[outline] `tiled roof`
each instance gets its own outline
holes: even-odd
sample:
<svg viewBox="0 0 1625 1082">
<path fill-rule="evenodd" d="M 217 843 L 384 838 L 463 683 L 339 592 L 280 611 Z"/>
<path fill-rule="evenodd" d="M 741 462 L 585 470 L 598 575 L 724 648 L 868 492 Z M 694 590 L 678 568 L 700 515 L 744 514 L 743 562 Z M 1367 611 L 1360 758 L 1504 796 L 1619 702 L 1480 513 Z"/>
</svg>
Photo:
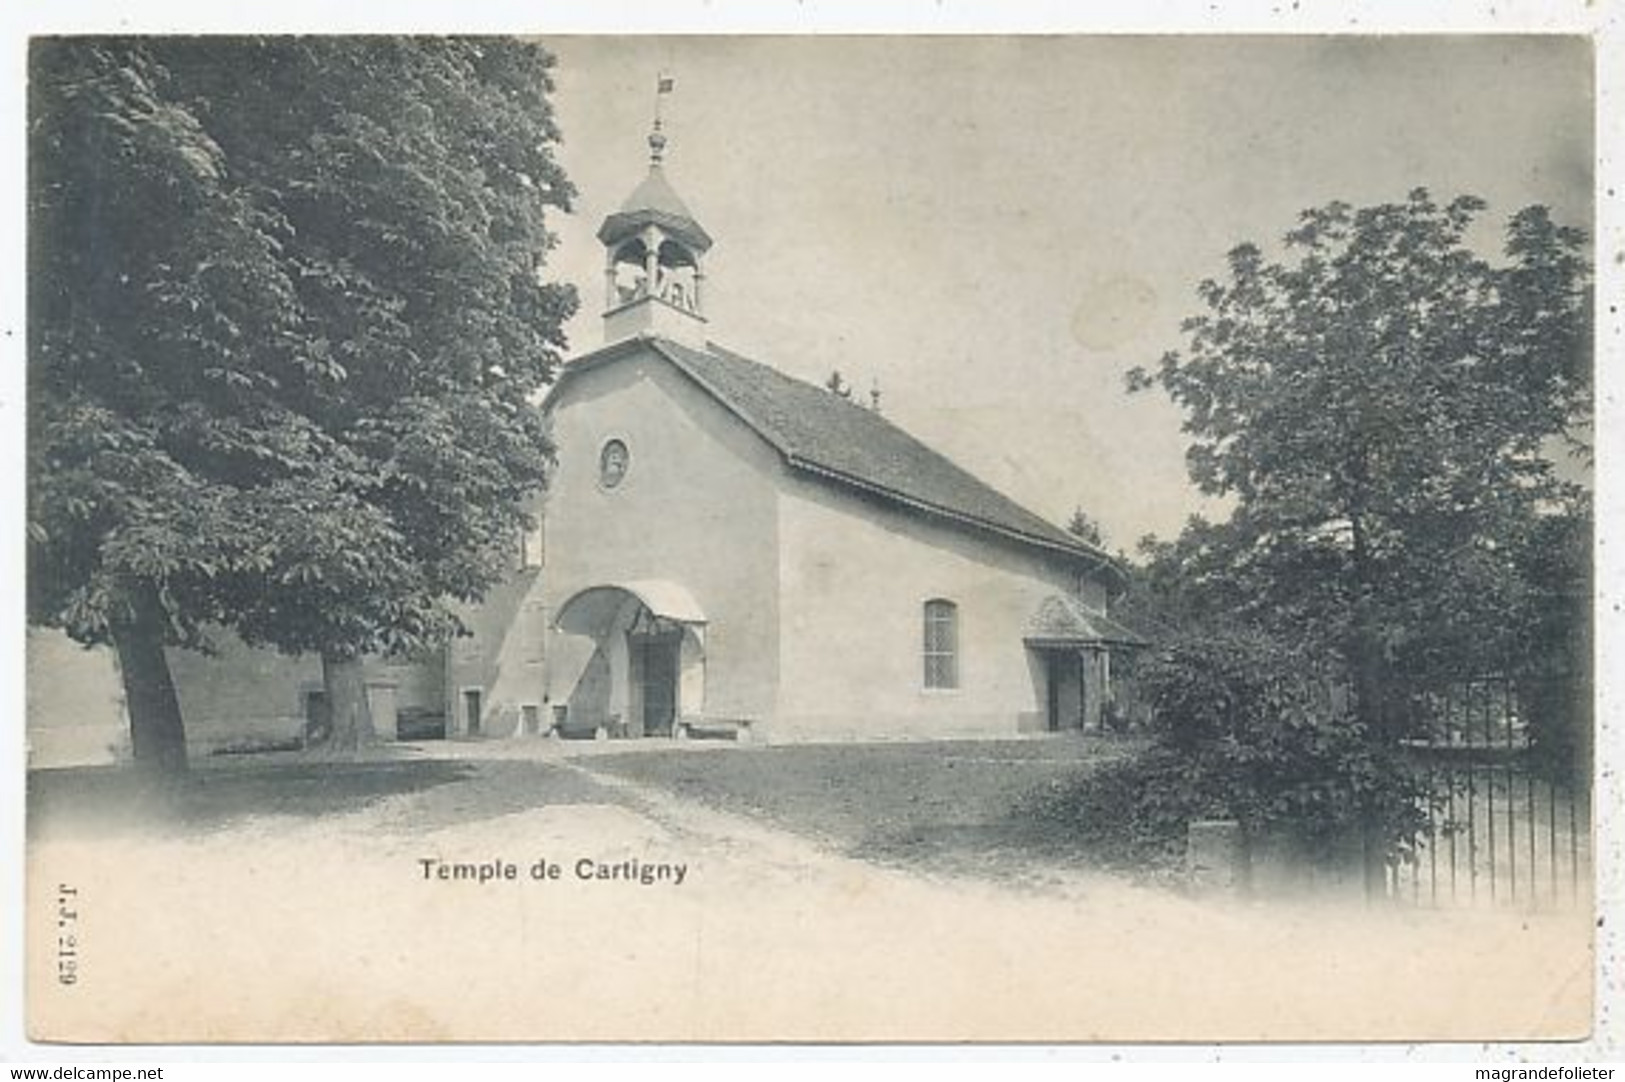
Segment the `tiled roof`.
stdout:
<svg viewBox="0 0 1625 1082">
<path fill-rule="evenodd" d="M 1105 614 L 1091 610 L 1079 599 L 1070 595 L 1057 594 L 1047 597 L 1024 627 L 1024 640 L 1035 645 L 1072 646 L 1092 644 L 1110 644 L 1147 645 L 1144 638 Z"/>
<path fill-rule="evenodd" d="M 641 229 L 645 224 L 654 223 L 702 252 L 710 248 L 712 240 L 666 179 L 662 170 L 657 164 L 625 201 L 617 212 L 608 216 L 598 230 L 597 237 L 603 244 L 612 245 Z"/>
<path fill-rule="evenodd" d="M 1123 571 L 1106 553 L 1034 514 L 902 430 L 879 413 L 712 344 L 700 351 L 658 337 L 642 340 L 686 374 L 778 450 L 790 465 L 819 477 L 925 513 L 1078 559 L 1120 579 Z M 592 362 L 607 350 L 567 366 Z"/>
</svg>

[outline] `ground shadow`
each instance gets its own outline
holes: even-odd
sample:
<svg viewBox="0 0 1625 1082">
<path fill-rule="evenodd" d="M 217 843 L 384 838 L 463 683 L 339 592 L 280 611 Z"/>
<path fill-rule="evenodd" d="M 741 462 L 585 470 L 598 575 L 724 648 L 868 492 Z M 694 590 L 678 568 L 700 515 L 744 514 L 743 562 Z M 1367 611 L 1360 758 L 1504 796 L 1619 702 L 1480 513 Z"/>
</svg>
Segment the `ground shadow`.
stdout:
<svg viewBox="0 0 1625 1082">
<path fill-rule="evenodd" d="M 253 817 L 281 816 L 310 819 L 347 814 L 389 797 L 422 792 L 465 780 L 471 772 L 467 763 L 436 761 L 355 762 L 269 760 L 196 768 L 180 778 L 157 777 L 127 765 L 30 771 L 27 786 L 28 833 L 32 838 L 75 835 L 112 836 L 131 834 L 202 835 L 225 829 Z"/>
<path fill-rule="evenodd" d="M 198 836 L 224 830 L 250 819 L 277 817 L 311 820 L 345 816 L 392 798 L 408 797 L 389 818 L 368 827 L 388 833 L 413 834 L 522 812 L 546 805 L 618 802 L 612 792 L 579 772 L 548 763 L 429 759 L 349 760 L 266 755 L 203 762 L 179 779 L 158 779 L 128 766 L 38 770 L 28 776 L 28 832 L 32 838 L 74 836 L 101 837 L 141 834 Z"/>
<path fill-rule="evenodd" d="M 471 763 L 472 773 L 452 780 L 459 783 L 425 788 L 412 802 L 408 814 L 386 828 L 412 834 L 530 811 L 545 806 L 592 804 L 597 805 L 625 805 L 625 798 L 577 770 L 545 762 L 523 760 L 509 761 L 490 760 Z"/>
</svg>

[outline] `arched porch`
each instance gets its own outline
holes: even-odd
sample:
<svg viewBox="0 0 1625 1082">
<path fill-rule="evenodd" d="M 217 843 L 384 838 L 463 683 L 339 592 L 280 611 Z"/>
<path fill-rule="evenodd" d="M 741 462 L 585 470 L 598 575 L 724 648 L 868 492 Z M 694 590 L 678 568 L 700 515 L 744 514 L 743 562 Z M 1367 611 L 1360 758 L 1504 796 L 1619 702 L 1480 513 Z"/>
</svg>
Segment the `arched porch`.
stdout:
<svg viewBox="0 0 1625 1082">
<path fill-rule="evenodd" d="M 553 703 L 566 707 L 562 714 L 565 726 L 574 731 L 590 730 L 600 735 L 676 736 L 682 716 L 703 712 L 705 696 L 705 615 L 691 594 L 680 585 L 664 581 L 646 580 L 592 586 L 575 593 L 560 608 L 553 622 L 556 631 L 582 640 L 574 650 L 561 652 L 575 657 L 575 667 L 562 657 L 560 670 L 549 675 Z"/>
</svg>

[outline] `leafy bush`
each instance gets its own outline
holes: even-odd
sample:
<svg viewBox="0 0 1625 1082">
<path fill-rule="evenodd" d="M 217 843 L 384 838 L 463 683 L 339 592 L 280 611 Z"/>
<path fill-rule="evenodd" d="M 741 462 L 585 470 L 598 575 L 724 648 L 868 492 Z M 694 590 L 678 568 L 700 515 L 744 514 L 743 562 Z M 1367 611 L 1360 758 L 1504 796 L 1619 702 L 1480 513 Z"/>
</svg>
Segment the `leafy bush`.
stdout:
<svg viewBox="0 0 1625 1082">
<path fill-rule="evenodd" d="M 1158 649 L 1143 667 L 1142 686 L 1154 710 L 1154 743 L 1140 766 L 1146 783 L 1131 806 L 1140 833 L 1152 836 L 1178 835 L 1193 818 L 1234 818 L 1251 834 L 1285 836 L 1315 852 L 1370 827 L 1389 857 L 1404 855 L 1423 823 L 1420 782 L 1393 748 L 1386 746 L 1356 720 L 1334 682 L 1320 676 L 1321 668 L 1297 649 L 1253 631 L 1207 632 L 1175 639 Z"/>
</svg>

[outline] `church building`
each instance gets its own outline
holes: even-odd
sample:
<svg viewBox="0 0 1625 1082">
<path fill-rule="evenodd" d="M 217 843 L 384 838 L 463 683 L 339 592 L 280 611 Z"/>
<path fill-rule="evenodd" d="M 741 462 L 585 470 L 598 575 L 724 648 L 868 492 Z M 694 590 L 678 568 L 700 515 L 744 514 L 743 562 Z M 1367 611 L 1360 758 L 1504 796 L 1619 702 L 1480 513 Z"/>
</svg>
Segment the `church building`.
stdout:
<svg viewBox="0 0 1625 1082">
<path fill-rule="evenodd" d="M 1111 649 L 1136 644 L 1136 636 L 1106 615 L 1124 572 L 1108 555 L 1015 503 L 865 406 L 721 347 L 708 337 L 704 260 L 713 240 L 665 179 L 665 142 L 656 125 L 648 175 L 597 233 L 605 251 L 605 346 L 568 362 L 543 404 L 559 453 L 546 500 L 546 561 L 538 586 L 548 625 L 544 693 L 550 716 L 569 730 L 646 736 L 720 730 L 774 741 L 987 735 L 1098 727 L 1109 694 Z"/>
</svg>

